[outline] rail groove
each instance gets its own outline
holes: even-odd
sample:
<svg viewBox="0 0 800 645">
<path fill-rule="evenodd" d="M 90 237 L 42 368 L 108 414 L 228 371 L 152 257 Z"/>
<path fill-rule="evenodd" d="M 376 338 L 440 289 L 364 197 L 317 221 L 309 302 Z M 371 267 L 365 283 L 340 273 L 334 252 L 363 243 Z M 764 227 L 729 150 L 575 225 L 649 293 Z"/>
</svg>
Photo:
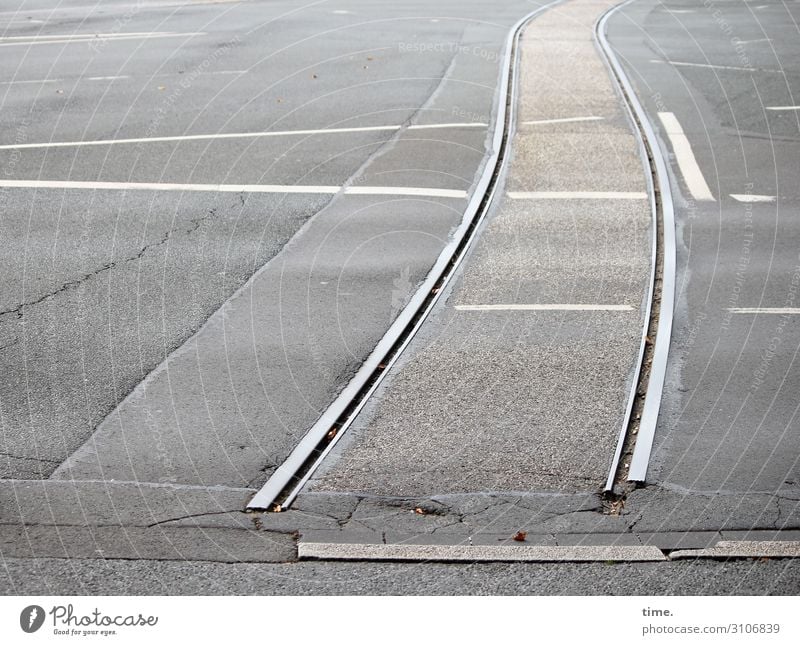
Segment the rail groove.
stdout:
<svg viewBox="0 0 800 645">
<path fill-rule="evenodd" d="M 634 0 L 629 0 L 611 8 L 600 17 L 595 26 L 595 37 L 621 93 L 630 117 L 639 135 L 642 158 L 647 160 L 649 167 L 648 181 L 652 213 L 652 262 L 648 302 L 638 361 L 617 445 L 605 488 L 606 494 L 619 494 L 619 487 L 626 482 L 645 482 L 661 403 L 673 322 L 676 278 L 676 247 L 674 209 L 666 161 L 653 127 L 606 35 L 608 19 Z"/>
</svg>

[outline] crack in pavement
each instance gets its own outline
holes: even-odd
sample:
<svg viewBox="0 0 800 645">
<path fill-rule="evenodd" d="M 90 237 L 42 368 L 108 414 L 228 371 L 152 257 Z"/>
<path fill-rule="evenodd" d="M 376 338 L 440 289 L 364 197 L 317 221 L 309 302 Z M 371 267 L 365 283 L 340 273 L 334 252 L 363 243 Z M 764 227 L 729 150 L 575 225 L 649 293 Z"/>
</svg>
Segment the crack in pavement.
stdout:
<svg viewBox="0 0 800 645">
<path fill-rule="evenodd" d="M 25 309 L 39 304 L 56 297 L 60 294 L 79 287 L 96 276 L 122 265 L 140 260 L 149 250 L 159 247 L 169 242 L 172 237 L 182 234 L 188 236 L 198 230 L 205 221 L 216 215 L 217 209 L 212 207 L 205 215 L 190 220 L 191 224 L 190 228 L 180 231 L 167 231 L 159 241 L 144 246 L 135 255 L 104 263 L 98 268 L 85 274 L 80 277 L 66 282 L 57 289 L 47 293 L 38 298 L 22 303 L 11 309 L 0 311 L 0 318 L 14 314 L 18 320 L 23 318 Z"/>
<path fill-rule="evenodd" d="M 18 455 L 10 452 L 0 451 L 0 456 L 4 456 L 16 459 L 23 460 L 35 461 L 52 463 L 59 464 L 62 462 L 59 460 L 55 460 L 38 457 L 33 457 Z"/>
<path fill-rule="evenodd" d="M 233 509 L 231 510 L 206 512 L 184 515 L 165 519 L 146 525 L 146 528 L 150 528 L 172 522 L 201 517 L 231 514 L 241 514 L 244 512 L 240 509 Z"/>
</svg>

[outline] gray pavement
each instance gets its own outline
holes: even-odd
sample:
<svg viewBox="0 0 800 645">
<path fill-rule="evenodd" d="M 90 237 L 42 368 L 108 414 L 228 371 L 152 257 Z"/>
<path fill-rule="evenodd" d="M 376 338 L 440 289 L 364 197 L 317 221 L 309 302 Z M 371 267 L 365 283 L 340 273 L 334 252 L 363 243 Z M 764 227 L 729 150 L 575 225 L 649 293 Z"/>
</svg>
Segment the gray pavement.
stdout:
<svg viewBox="0 0 800 645">
<path fill-rule="evenodd" d="M 239 486 L 260 482 L 322 411 L 390 323 L 409 292 L 431 264 L 463 208 L 459 198 L 446 205 L 397 194 L 373 199 L 322 194 L 214 193 L 216 184 L 431 187 L 467 191 L 482 163 L 497 83 L 499 54 L 509 26 L 532 6 L 524 1 L 505 5 L 488 19 L 479 5 L 430 6 L 422 2 L 390 7 L 381 2 L 328 3 L 305 6 L 292 2 L 104 4 L 93 9 L 81 1 L 6 7 L 0 14 L 5 54 L 0 62 L 2 118 L 1 181 L 139 182 L 212 185 L 209 193 L 95 190 L 78 184 L 69 188 L 0 186 L 1 236 L 12 251 L 2 257 L 3 287 L 0 297 L 0 366 L 9 377 L 1 384 L 0 476 L 21 479 L 47 477 L 98 429 L 101 474 L 69 469 L 67 476 Z M 219 308 L 273 257 L 267 275 L 222 312 Z M 155 369 L 143 408 L 143 389 L 103 424 L 104 419 Z M 112 145 L 22 147 L 41 143 L 135 139 Z M 234 139 L 213 136 L 295 130 L 305 134 Z M 316 134 L 318 129 L 396 126 L 400 129 Z M 412 131 L 405 126 L 462 122 L 463 128 Z M 306 254 L 284 258 L 280 251 L 296 236 Z M 253 326 L 252 316 L 271 318 L 271 328 Z M 239 314 L 223 330 L 219 322 L 234 310 Z M 376 263 L 388 253 L 395 257 L 376 270 Z M 217 312 L 202 336 L 192 336 Z"/>
<path fill-rule="evenodd" d="M 276 595 L 308 594 L 315 595 L 414 595 L 509 595 L 532 594 L 569 595 L 726 595 L 795 594 L 800 582 L 800 566 L 796 560 L 742 561 L 728 563 L 685 561 L 678 563 L 573 564 L 489 563 L 478 564 L 305 562 L 288 564 L 237 564 L 124 561 L 28 560 L 8 559 L 0 569 L 0 590 L 4 593 L 31 595 L 111 594 Z"/>
<path fill-rule="evenodd" d="M 653 529 L 698 530 L 726 528 L 796 528 L 800 522 L 798 389 L 800 380 L 797 357 L 800 346 L 800 319 L 797 315 L 734 313 L 730 309 L 797 307 L 800 276 L 797 228 L 800 112 L 768 109 L 796 105 L 800 91 L 798 8 L 795 2 L 740 3 L 650 2 L 645 0 L 627 5 L 610 22 L 609 33 L 668 152 L 673 148 L 657 112 L 673 112 L 686 134 L 714 201 L 696 199 L 675 156 L 671 154 L 679 247 L 677 305 L 668 376 L 647 487 L 630 495 L 628 508 Z M 763 195 L 775 198 L 772 202 L 742 203 L 730 195 Z M 673 8 L 689 13 L 669 13 Z"/>
<path fill-rule="evenodd" d="M 130 3 L 34 0 L 23 13 L 0 9 L 0 37 L 22 37 L 0 61 L 0 152 L 0 235 L 11 251 L 0 256 L 0 541 L 0 594 L 797 594 L 800 584 L 794 552 L 800 539 L 797 457 L 797 315 L 734 313 L 736 307 L 797 307 L 797 111 L 765 109 L 797 104 L 798 16 L 795 4 L 636 0 L 611 19 L 609 34 L 668 150 L 674 148 L 656 113 L 671 111 L 682 125 L 716 202 L 693 199 L 687 170 L 672 158 L 673 188 L 679 208 L 679 298 L 666 392 L 647 484 L 615 502 L 600 497 L 622 418 L 641 337 L 649 265 L 650 217 L 643 166 L 631 126 L 591 36 L 595 19 L 611 0 L 574 0 L 536 19 L 523 37 L 519 115 L 503 197 L 432 316 L 321 470 L 287 513 L 245 513 L 245 504 L 356 370 L 419 283 L 459 221 L 492 130 L 500 48 L 510 26 L 536 5 L 467 3 L 295 2 Z M 663 554 L 653 563 L 298 562 L 298 545 L 323 543 L 431 547 L 513 548 L 518 530 L 532 551 L 563 555 L 565 549 Z M 204 183 L 204 192 L 10 186 L 20 181 Z M 484 311 L 469 306 L 602 304 L 627 307 L 609 311 Z M 218 184 L 306 186 L 302 193 L 219 192 Z M 541 198 L 551 191 L 624 191 L 616 197 Z M 381 195 L 307 191 L 312 187 L 383 188 Z M 121 139 L 129 143 L 23 148 L 28 144 Z M 87 40 L 41 44 L 59 34 L 107 34 Z M 773 202 L 742 203 L 730 194 L 776 196 Z M 462 192 L 432 198 L 431 188 Z M 686 548 L 684 560 L 662 560 Z M 145 40 L 121 32 L 152 32 Z M 699 548 L 715 560 L 695 560 Z"/>
</svg>

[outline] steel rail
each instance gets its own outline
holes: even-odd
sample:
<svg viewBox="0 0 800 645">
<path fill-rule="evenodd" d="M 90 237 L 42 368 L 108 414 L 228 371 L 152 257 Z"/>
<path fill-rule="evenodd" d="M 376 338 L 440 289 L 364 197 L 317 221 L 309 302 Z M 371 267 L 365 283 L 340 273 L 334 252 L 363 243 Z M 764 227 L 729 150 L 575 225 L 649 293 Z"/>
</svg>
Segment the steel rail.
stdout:
<svg viewBox="0 0 800 645">
<path fill-rule="evenodd" d="M 653 313 L 656 279 L 661 278 L 660 300 L 656 334 L 653 348 L 652 361 L 647 378 L 645 397 L 634 448 L 627 476 L 627 481 L 644 482 L 646 477 L 661 404 L 673 323 L 676 279 L 676 248 L 674 208 L 666 159 L 651 123 L 606 35 L 608 20 L 619 10 L 635 0 L 628 0 L 604 12 L 595 25 L 595 37 L 623 97 L 630 117 L 639 135 L 642 158 L 649 165 L 648 184 L 652 213 L 652 259 L 648 302 L 638 360 L 626 410 L 605 489 L 610 492 L 614 486 L 635 400 L 642 378 L 642 365 L 648 340 L 648 331 Z M 662 229 L 662 242 L 660 250 L 657 245 L 659 221 Z M 661 253 L 661 275 L 657 276 L 656 271 L 659 249 Z"/>
<path fill-rule="evenodd" d="M 495 125 L 489 154 L 463 215 L 462 220 L 425 279 L 351 380 L 247 505 L 248 510 L 282 510 L 288 507 L 356 417 L 415 335 L 434 306 L 468 251 L 493 201 L 499 177 L 505 166 L 508 140 L 515 120 L 516 112 L 518 43 L 523 27 L 534 18 L 563 1 L 554 0 L 527 14 L 512 27 L 506 39 L 495 112 Z"/>
</svg>

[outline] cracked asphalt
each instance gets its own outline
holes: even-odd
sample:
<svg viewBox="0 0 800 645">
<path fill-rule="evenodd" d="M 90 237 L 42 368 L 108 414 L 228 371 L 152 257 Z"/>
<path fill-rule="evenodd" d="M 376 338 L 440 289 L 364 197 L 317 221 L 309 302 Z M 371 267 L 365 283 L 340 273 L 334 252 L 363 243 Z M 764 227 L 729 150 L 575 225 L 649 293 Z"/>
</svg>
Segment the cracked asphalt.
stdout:
<svg viewBox="0 0 800 645">
<path fill-rule="evenodd" d="M 737 313 L 736 308 L 797 306 L 797 111 L 797 3 L 763 0 L 759 7 L 717 0 L 715 13 L 700 0 L 636 0 L 613 16 L 608 31 L 668 155 L 678 223 L 678 301 L 663 405 L 648 480 L 616 500 L 601 495 L 633 382 L 647 306 L 651 226 L 645 164 L 617 88 L 592 38 L 595 21 L 613 0 L 568 0 L 532 22 L 522 37 L 517 125 L 498 197 L 471 250 L 418 335 L 288 512 L 244 512 L 245 506 L 354 374 L 420 284 L 455 230 L 485 162 L 494 126 L 502 47 L 510 27 L 538 3 L 410 2 L 389 6 L 379 0 L 204 2 L 152 0 L 131 10 L 127 0 L 89 6 L 84 0 L 30 0 L 0 12 L 0 149 L 0 442 L 0 594 L 414 594 L 797 595 L 800 567 L 794 558 L 645 562 L 473 564 L 298 561 L 298 542 L 441 545 L 526 546 L 654 546 L 663 551 L 709 548 L 721 540 L 800 541 L 797 315 Z M 688 169 L 665 111 L 682 124 L 700 170 Z M 696 196 L 698 173 L 708 181 L 712 200 Z"/>
<path fill-rule="evenodd" d="M 280 308 L 285 314 L 271 326 L 260 320 L 262 334 L 230 328 L 209 342 L 223 345 L 243 378 L 232 385 L 221 355 L 183 381 L 176 377 L 156 402 L 131 423 L 128 441 L 160 446 L 159 457 L 102 464 L 105 478 L 219 485 L 258 485 L 347 380 L 389 324 L 405 294 L 391 299 L 392 281 L 407 274 L 410 289 L 429 268 L 461 213 L 459 200 L 445 199 L 437 213 L 418 213 L 425 202 L 412 197 L 344 198 L 340 195 L 166 190 L 93 189 L 84 182 L 231 185 L 387 186 L 467 190 L 481 166 L 497 83 L 499 53 L 509 27 L 530 4 L 510 3 L 486 21 L 478 5 L 431 7 L 421 1 L 387 9 L 381 2 L 362 1 L 343 14 L 334 2 L 302 8 L 291 2 L 211 3 L 152 2 L 128 15 L 128 4 L 111 2 L 93 10 L 79 0 L 25 7 L 26 17 L 5 9 L 5 37 L 16 39 L 0 63 L 3 122 L 0 174 L 4 182 L 29 181 L 31 186 L 0 185 L 0 234 L 7 247 L 0 261 L 0 350 L 2 418 L 0 476 L 15 479 L 45 478 L 77 450 L 142 380 L 182 346 L 267 263 L 308 227 L 320 234 L 302 249 L 303 266 L 277 266 L 265 291 L 247 298 L 244 319 Z M 232 467 L 224 474 L 195 468 L 201 454 L 176 455 L 188 432 L 201 453 L 225 450 Z M 238 409 L 239 426 L 226 437 L 217 410 L 191 417 L 211 397 L 227 412 Z M 161 410 L 172 407 L 179 427 L 144 436 Z M 460 128 L 408 131 L 408 124 L 464 123 Z M 231 138 L 227 135 L 301 130 L 312 134 Z M 113 141 L 128 143 L 31 147 L 38 144 Z M 46 44 L 50 34 L 65 34 L 76 42 Z M 153 33 L 164 37 L 116 39 L 125 33 Z M 281 354 L 286 357 L 271 379 L 266 374 Z M 45 187 L 47 181 L 70 181 L 68 188 Z M 325 128 L 355 129 L 342 134 L 318 133 Z M 164 466 L 159 472 L 141 472 L 154 463 Z M 377 259 L 384 261 L 383 276 L 375 273 Z M 360 301 L 346 294 L 373 294 Z"/>
</svg>

